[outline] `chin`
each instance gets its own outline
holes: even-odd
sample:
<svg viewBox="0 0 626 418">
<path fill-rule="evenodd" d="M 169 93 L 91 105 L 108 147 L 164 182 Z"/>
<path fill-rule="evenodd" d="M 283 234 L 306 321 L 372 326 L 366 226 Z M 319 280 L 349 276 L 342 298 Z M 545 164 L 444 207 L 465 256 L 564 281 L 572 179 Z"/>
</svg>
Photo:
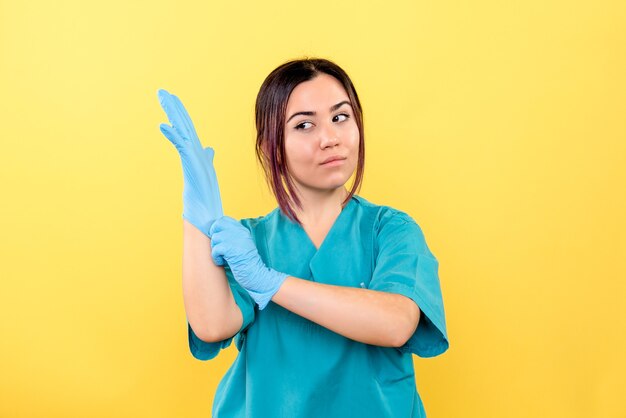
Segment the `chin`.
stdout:
<svg viewBox="0 0 626 418">
<path fill-rule="evenodd" d="M 345 186 L 347 183 L 348 179 L 344 180 L 346 181 L 336 183 L 332 183 L 328 185 L 327 189 L 335 190 L 341 188 L 345 187 Z"/>
</svg>

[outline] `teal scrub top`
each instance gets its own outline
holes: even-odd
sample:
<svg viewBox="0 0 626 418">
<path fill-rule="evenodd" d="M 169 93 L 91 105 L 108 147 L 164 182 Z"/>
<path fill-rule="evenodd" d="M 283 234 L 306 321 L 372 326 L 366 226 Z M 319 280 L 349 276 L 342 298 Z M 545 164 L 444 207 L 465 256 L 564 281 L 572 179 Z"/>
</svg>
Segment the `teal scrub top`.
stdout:
<svg viewBox="0 0 626 418">
<path fill-rule="evenodd" d="M 261 311 L 245 290 L 235 281 L 229 268 L 225 267 L 230 287 L 243 315 L 242 327 L 235 336 L 220 342 L 208 343 L 199 339 L 187 322 L 191 355 L 200 360 L 211 360 L 234 339 L 239 353 L 217 387 L 211 414 L 216 418 L 245 418 L 292 417 L 298 418 L 341 417 L 377 418 L 386 417 L 426 417 L 425 411 L 416 387 L 412 353 L 422 357 L 432 357 L 444 353 L 449 345 L 447 335 L 443 302 L 438 275 L 438 262 L 428 247 L 420 227 L 408 214 L 390 207 L 376 205 L 355 194 L 342 210 L 320 247 L 316 248 L 302 227 L 290 220 L 277 208 L 265 216 L 243 219 L 239 221 L 250 230 L 263 261 L 271 268 L 298 278 L 328 284 L 368 289 L 400 294 L 412 299 L 422 311 L 417 329 L 404 346 L 398 348 L 371 345 L 351 340 L 271 302 Z"/>
</svg>

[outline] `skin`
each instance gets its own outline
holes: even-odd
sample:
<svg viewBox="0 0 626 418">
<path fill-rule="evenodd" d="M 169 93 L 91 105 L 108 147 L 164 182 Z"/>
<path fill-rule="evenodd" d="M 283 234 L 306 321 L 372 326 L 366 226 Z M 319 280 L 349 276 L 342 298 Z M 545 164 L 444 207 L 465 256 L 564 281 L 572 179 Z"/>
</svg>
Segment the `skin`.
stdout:
<svg viewBox="0 0 626 418">
<path fill-rule="evenodd" d="M 316 248 L 320 246 L 342 209 L 341 203 L 349 193 L 344 186 L 356 169 L 359 143 L 359 132 L 349 103 L 332 110 L 335 105 L 350 99 L 341 84 L 332 76 L 321 74 L 311 80 L 300 84 L 292 91 L 287 106 L 285 133 L 285 148 L 288 169 L 303 205 L 302 209 L 295 208 L 304 229 Z M 402 295 L 366 289 L 328 285 L 289 276 L 271 300 L 287 309 L 343 336 L 365 343 L 382 346 L 402 346 L 414 332 L 419 322 L 420 310 L 412 300 Z M 336 155 L 346 158 L 341 163 L 322 164 L 327 158 Z M 314 112 L 314 115 L 299 115 L 298 112 Z"/>
</svg>

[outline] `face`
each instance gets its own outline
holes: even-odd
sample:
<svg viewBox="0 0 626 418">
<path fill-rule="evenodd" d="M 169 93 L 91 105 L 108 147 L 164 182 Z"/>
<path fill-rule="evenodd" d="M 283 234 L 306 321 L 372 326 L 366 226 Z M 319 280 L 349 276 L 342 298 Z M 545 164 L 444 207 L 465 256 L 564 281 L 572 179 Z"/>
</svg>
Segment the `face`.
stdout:
<svg viewBox="0 0 626 418">
<path fill-rule="evenodd" d="M 292 91 L 287 105 L 285 131 L 285 148 L 288 170 L 293 180 L 300 189 L 315 191 L 331 191 L 343 186 L 354 172 L 358 161 L 359 131 L 350 104 L 348 95 L 339 81 L 332 76 L 321 73 L 313 79 L 300 84 Z M 326 162 L 329 158 L 335 161 Z"/>
</svg>

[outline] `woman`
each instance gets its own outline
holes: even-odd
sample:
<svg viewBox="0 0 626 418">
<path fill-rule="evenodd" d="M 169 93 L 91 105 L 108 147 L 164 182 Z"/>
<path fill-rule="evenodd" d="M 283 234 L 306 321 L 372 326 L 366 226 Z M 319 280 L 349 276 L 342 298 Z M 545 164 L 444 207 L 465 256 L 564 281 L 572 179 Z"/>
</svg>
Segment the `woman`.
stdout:
<svg viewBox="0 0 626 418">
<path fill-rule="evenodd" d="M 200 360 L 212 359 L 235 338 L 238 356 L 218 386 L 213 405 L 213 417 L 425 417 L 425 411 L 416 389 L 412 353 L 425 357 L 438 356 L 448 348 L 444 311 L 438 276 L 438 262 L 429 250 L 420 228 L 408 214 L 390 207 L 376 205 L 355 194 L 362 180 L 364 161 L 364 137 L 361 105 L 349 76 L 333 62 L 322 59 L 299 59 L 282 64 L 267 77 L 259 91 L 256 104 L 257 154 L 279 206 L 268 215 L 239 221 L 223 216 L 211 148 L 202 149 L 190 119 L 179 100 L 161 89 L 158 96 L 173 126 L 161 125 L 161 129 L 180 152 L 184 174 L 184 213 L 183 290 L 191 353 Z M 349 192 L 344 186 L 354 173 L 354 182 Z"/>
</svg>

